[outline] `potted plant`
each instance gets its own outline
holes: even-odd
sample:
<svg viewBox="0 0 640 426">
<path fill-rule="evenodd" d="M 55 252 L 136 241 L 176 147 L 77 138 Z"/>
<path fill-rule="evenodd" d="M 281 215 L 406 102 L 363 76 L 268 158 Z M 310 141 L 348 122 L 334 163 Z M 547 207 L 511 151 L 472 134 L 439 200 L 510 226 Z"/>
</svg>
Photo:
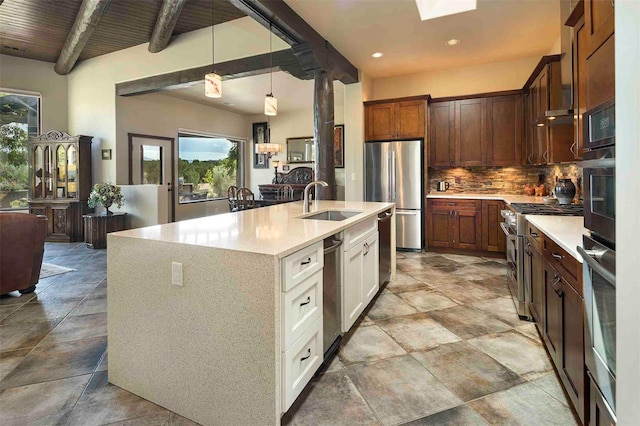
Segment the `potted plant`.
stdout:
<svg viewBox="0 0 640 426">
<path fill-rule="evenodd" d="M 107 183 L 99 183 L 94 185 L 93 189 L 89 196 L 88 203 L 88 207 L 94 208 L 98 205 L 104 206 L 106 210 L 105 214 L 113 214 L 109 210 L 110 206 L 115 203 L 120 208 L 124 203 L 124 198 L 121 192 L 121 187 Z"/>
</svg>

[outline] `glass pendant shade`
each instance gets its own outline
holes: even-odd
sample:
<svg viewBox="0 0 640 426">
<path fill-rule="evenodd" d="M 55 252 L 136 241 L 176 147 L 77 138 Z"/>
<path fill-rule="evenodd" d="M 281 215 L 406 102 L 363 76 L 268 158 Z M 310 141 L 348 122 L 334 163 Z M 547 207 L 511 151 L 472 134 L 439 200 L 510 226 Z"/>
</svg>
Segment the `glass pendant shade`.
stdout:
<svg viewBox="0 0 640 426">
<path fill-rule="evenodd" d="M 212 98 L 218 98 L 222 97 L 222 81 L 220 76 L 214 73 L 210 73 L 205 75 L 205 96 Z"/>
<path fill-rule="evenodd" d="M 260 143 L 255 145 L 256 147 L 256 152 L 259 154 L 276 154 L 282 152 L 282 146 L 281 144 L 273 143 Z"/>
<path fill-rule="evenodd" d="M 277 100 L 272 94 L 268 94 L 265 98 L 264 113 L 268 116 L 276 116 L 277 114 Z"/>
</svg>

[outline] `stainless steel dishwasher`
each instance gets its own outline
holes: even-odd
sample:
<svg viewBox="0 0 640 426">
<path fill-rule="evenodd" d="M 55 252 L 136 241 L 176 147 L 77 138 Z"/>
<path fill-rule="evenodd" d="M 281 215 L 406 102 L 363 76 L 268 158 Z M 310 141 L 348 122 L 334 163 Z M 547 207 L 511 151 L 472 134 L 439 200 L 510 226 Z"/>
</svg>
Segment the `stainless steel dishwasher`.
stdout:
<svg viewBox="0 0 640 426">
<path fill-rule="evenodd" d="M 324 359 L 327 360 L 332 357 L 339 347 L 341 339 L 341 323 L 342 319 L 341 302 L 342 273 L 341 266 L 341 250 L 339 250 L 342 244 L 341 234 L 336 234 L 324 240 L 324 259 L 323 282 L 323 339 Z"/>
<path fill-rule="evenodd" d="M 380 290 L 382 290 L 384 284 L 390 281 L 391 277 L 391 220 L 392 214 L 391 210 L 384 211 L 378 215 L 379 248 L 379 278 Z"/>
</svg>

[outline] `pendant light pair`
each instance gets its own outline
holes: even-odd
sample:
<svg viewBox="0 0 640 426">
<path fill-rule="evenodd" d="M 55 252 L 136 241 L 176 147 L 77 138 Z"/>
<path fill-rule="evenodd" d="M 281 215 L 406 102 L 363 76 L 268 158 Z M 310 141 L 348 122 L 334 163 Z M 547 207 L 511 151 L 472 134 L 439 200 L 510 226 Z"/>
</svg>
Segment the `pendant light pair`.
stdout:
<svg viewBox="0 0 640 426">
<path fill-rule="evenodd" d="M 277 98 L 274 97 L 272 92 L 273 84 L 273 67 L 272 36 L 272 24 L 270 21 L 270 31 L 269 35 L 270 55 L 270 93 L 266 95 L 264 105 L 264 111 L 265 115 L 270 116 L 277 116 Z"/>
<path fill-rule="evenodd" d="M 222 81 L 220 76 L 215 73 L 215 32 L 214 28 L 215 24 L 214 19 L 214 1 L 212 0 L 211 4 L 212 28 L 212 72 L 205 75 L 205 96 L 212 98 L 218 98 L 222 97 Z"/>
</svg>

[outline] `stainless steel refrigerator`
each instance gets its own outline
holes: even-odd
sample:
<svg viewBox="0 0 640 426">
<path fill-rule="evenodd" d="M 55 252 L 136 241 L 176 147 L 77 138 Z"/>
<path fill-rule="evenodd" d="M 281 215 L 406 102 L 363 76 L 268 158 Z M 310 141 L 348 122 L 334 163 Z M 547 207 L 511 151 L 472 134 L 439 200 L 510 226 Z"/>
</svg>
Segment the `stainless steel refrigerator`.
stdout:
<svg viewBox="0 0 640 426">
<path fill-rule="evenodd" d="M 423 142 L 419 140 L 409 141 L 365 142 L 365 201 L 380 202 L 394 202 L 396 206 L 396 245 L 398 249 L 419 250 L 423 248 L 423 210 L 422 190 L 424 174 L 423 169 Z"/>
</svg>

